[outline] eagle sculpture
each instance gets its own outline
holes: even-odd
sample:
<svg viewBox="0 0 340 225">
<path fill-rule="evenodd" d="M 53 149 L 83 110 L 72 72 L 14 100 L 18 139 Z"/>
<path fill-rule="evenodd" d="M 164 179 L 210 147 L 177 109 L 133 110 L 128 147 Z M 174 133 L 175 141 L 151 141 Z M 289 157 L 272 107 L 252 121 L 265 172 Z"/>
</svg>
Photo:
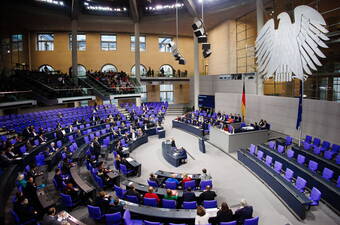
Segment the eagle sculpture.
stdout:
<svg viewBox="0 0 340 225">
<path fill-rule="evenodd" d="M 325 34 L 329 32 L 324 26 L 326 25 L 325 21 L 320 13 L 309 6 L 302 5 L 294 8 L 294 15 L 295 21 L 293 24 L 289 15 L 285 12 L 279 14 L 277 18 L 279 19 L 278 29 L 275 29 L 274 23 L 274 19 L 270 19 L 262 28 L 256 40 L 256 55 L 258 67 L 258 75 L 264 75 L 265 80 L 274 76 L 275 81 L 290 81 L 294 78 L 302 79 L 306 79 L 308 75 L 312 74 L 312 70 L 317 71 L 316 65 L 321 66 L 322 64 L 317 57 L 326 58 L 324 54 L 320 51 L 319 47 L 328 48 L 324 41 L 330 40 Z"/>
</svg>

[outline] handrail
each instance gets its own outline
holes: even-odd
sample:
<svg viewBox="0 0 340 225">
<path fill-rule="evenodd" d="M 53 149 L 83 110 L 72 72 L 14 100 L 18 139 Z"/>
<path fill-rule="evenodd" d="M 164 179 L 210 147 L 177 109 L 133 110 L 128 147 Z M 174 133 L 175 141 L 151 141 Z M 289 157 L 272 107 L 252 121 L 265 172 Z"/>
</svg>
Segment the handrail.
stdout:
<svg viewBox="0 0 340 225">
<path fill-rule="evenodd" d="M 32 90 L 28 90 L 26 91 L 14 91 L 0 92 L 0 94 L 11 94 L 24 93 L 28 93 L 32 92 Z"/>
</svg>

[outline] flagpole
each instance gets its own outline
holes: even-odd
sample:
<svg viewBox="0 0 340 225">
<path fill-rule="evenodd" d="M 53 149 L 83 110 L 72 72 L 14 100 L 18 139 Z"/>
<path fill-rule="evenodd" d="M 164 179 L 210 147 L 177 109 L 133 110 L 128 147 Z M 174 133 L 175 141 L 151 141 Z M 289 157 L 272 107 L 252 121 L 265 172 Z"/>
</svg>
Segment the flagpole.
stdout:
<svg viewBox="0 0 340 225">
<path fill-rule="evenodd" d="M 300 128 L 299 141 L 299 147 L 301 146 L 301 142 L 303 131 L 303 118 L 302 113 L 303 115 L 303 111 L 302 109 L 301 116 L 301 120 L 299 130 Z M 302 94 L 301 99 L 301 103 L 303 109 L 303 104 L 304 88 L 304 77 L 302 78 L 301 87 L 301 96 Z"/>
</svg>

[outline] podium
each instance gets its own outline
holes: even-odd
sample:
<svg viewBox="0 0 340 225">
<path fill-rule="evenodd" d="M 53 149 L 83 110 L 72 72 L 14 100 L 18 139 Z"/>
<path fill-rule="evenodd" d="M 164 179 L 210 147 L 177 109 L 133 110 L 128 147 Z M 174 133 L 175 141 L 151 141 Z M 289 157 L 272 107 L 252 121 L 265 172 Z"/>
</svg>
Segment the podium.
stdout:
<svg viewBox="0 0 340 225">
<path fill-rule="evenodd" d="M 198 139 L 199 145 L 199 149 L 202 153 L 206 153 L 205 144 L 204 140 L 201 138 Z"/>
</svg>

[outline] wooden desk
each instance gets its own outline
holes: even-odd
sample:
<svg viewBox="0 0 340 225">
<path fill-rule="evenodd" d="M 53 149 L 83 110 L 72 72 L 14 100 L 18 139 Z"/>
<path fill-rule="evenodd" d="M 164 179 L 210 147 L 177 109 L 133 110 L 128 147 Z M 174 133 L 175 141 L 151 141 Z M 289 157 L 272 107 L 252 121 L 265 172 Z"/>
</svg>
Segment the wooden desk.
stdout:
<svg viewBox="0 0 340 225">
<path fill-rule="evenodd" d="M 71 176 L 79 188 L 86 193 L 90 193 L 95 190 L 95 187 L 91 185 L 90 185 L 80 177 L 79 172 L 79 168 L 77 165 L 76 167 L 72 167 L 70 168 L 70 172 Z"/>
</svg>

